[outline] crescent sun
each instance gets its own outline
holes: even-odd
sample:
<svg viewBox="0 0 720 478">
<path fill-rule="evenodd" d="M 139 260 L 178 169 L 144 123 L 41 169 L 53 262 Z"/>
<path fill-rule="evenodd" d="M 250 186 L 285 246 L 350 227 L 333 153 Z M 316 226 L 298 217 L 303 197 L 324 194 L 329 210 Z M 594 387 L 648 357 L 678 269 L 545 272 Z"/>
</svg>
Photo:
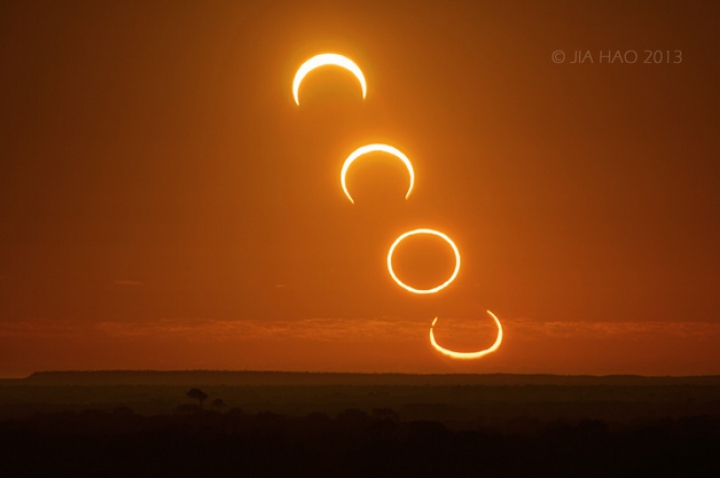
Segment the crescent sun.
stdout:
<svg viewBox="0 0 720 478">
<path fill-rule="evenodd" d="M 351 164 L 360 157 L 366 154 L 376 152 L 382 152 L 387 153 L 401 160 L 405 165 L 409 174 L 409 186 L 405 198 L 408 198 L 414 186 L 415 174 L 411 163 L 407 156 L 397 149 L 391 146 L 384 144 L 369 144 L 355 150 L 345 161 L 342 167 L 341 174 L 341 183 L 343 191 L 353 205 L 354 201 L 347 188 L 346 181 L 347 172 Z"/>
<path fill-rule="evenodd" d="M 418 294 L 428 294 L 435 293 L 445 288 L 455 279 L 458 274 L 460 266 L 460 256 L 458 248 L 448 236 L 441 232 L 432 229 L 422 228 L 410 231 L 403 234 L 398 237 L 391 246 L 387 258 L 387 267 L 392 278 L 398 285 L 411 292 Z M 438 286 L 428 289 L 416 289 L 402 282 L 396 275 L 392 266 L 392 258 L 396 247 L 406 238 L 417 234 L 422 234 L 433 235 L 439 237 L 449 244 L 453 250 L 456 262 L 454 270 L 450 278 Z"/>
<path fill-rule="evenodd" d="M 455 359 L 470 360 L 480 358 L 497 350 L 501 345 L 503 337 L 503 330 L 500 322 L 496 316 L 491 311 L 487 310 L 487 312 L 494 320 L 498 329 L 498 331 L 496 339 L 492 346 L 486 349 L 475 352 L 457 352 L 446 349 L 437 344 L 433 332 L 433 328 L 438 320 L 437 316 L 432 322 L 429 334 L 432 347 L 442 354 Z"/>
<path fill-rule="evenodd" d="M 297 71 L 293 83 L 293 93 L 296 104 L 299 106 L 299 96 L 298 92 L 301 84 L 306 75 L 318 67 L 327 66 L 337 66 L 346 69 L 354 75 L 360 83 L 362 90 L 362 96 L 364 100 L 367 93 L 367 85 L 363 74 L 359 67 L 351 60 L 344 56 L 332 53 L 326 53 L 314 56 L 301 65 Z"/>
</svg>

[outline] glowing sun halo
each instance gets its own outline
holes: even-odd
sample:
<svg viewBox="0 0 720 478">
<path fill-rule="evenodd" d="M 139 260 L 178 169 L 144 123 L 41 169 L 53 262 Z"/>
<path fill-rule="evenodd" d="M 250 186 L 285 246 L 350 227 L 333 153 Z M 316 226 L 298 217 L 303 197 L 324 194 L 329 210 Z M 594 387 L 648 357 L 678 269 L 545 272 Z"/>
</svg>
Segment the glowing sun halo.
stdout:
<svg viewBox="0 0 720 478">
<path fill-rule="evenodd" d="M 437 344 L 433 332 L 433 328 L 438 320 L 437 316 L 432 322 L 429 334 L 432 347 L 442 354 L 455 359 L 462 359 L 467 360 L 480 358 L 497 350 L 501 345 L 503 337 L 503 332 L 501 324 L 498 319 L 491 311 L 487 310 L 487 312 L 494 320 L 498 329 L 498 331 L 496 339 L 492 346 L 486 349 L 475 352 L 457 352 L 446 349 Z"/>
<path fill-rule="evenodd" d="M 396 283 L 408 291 L 418 294 L 429 294 L 438 292 L 448 286 L 456 277 L 459 271 L 460 265 L 460 257 L 459 250 L 451 239 L 447 235 L 432 229 L 422 228 L 407 232 L 399 236 L 391 246 L 387 258 L 387 264 L 390 275 Z M 392 266 L 392 258 L 396 247 L 406 238 L 417 234 L 422 234 L 433 235 L 441 238 L 450 245 L 454 253 L 456 262 L 454 270 L 450 278 L 441 284 L 433 288 L 427 289 L 416 289 L 402 282 L 396 275 Z"/>
<path fill-rule="evenodd" d="M 336 66 L 346 69 L 354 75 L 360 83 L 362 90 L 362 96 L 364 100 L 367 93 L 367 85 L 363 74 L 359 67 L 351 60 L 341 55 L 332 53 L 326 53 L 314 56 L 301 65 L 297 71 L 293 83 L 293 93 L 296 104 L 299 106 L 299 88 L 305 76 L 318 67 L 327 66 Z"/>
<path fill-rule="evenodd" d="M 346 180 L 347 171 L 353 162 L 360 157 L 366 154 L 376 152 L 383 152 L 394 156 L 402 161 L 405 165 L 408 171 L 410 180 L 408 190 L 405 197 L 407 199 L 413 189 L 414 183 L 414 171 L 410 160 L 399 150 L 391 146 L 383 144 L 370 144 L 359 148 L 352 153 L 345 161 L 342 167 L 341 174 L 341 183 L 343 191 L 353 205 L 354 201 L 347 189 Z"/>
</svg>

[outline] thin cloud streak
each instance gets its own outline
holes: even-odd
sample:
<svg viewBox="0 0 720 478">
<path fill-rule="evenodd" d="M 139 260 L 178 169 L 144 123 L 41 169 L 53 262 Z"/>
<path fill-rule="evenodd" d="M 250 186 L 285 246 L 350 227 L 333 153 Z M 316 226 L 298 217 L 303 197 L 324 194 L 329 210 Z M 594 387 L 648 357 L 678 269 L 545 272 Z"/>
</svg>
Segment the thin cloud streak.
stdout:
<svg viewBox="0 0 720 478">
<path fill-rule="evenodd" d="M 404 340 L 413 339 L 426 334 L 432 320 L 404 320 L 385 317 L 368 319 L 312 318 L 297 320 L 257 320 L 163 319 L 141 322 L 127 322 L 107 321 L 88 323 L 80 321 L 34 320 L 0 323 L 0 337 L 41 337 L 46 338 L 96 334 L 109 337 L 125 338 L 151 336 L 186 337 L 198 340 L 220 340 L 287 339 L 342 342 L 383 339 Z M 582 338 L 609 339 L 634 338 L 638 340 L 648 336 L 696 339 L 720 337 L 720 324 L 709 322 L 583 322 L 535 321 L 527 319 L 501 319 L 503 326 L 519 339 L 578 339 Z M 443 318 L 444 328 L 452 329 L 453 333 L 472 332 L 493 325 L 482 321 L 454 318 Z"/>
<path fill-rule="evenodd" d="M 417 329 L 422 327 L 421 323 L 411 321 L 382 318 L 364 320 L 360 319 L 337 319 L 311 318 L 293 321 L 283 320 L 263 320 L 244 319 L 234 321 L 198 319 L 163 319 L 145 322 L 128 322 L 106 321 L 94 323 L 87 323 L 79 321 L 57 321 L 41 320 L 0 323 L 0 337 L 41 337 L 45 338 L 90 335 L 121 338 L 144 337 L 187 338 L 199 341 L 255 340 L 259 339 L 282 340 L 288 339 L 337 342 L 391 338 L 401 341 L 405 338 L 417 336 Z"/>
<path fill-rule="evenodd" d="M 515 320 L 510 322 L 517 332 L 529 337 L 546 338 L 566 338 L 570 339 L 581 338 L 608 339 L 634 338 L 639 340 L 646 336 L 661 337 L 684 338 L 720 337 L 720 324 L 711 322 L 662 322 L 658 321 L 648 322 L 565 322 L 555 321 L 537 322 L 530 320 Z"/>
<path fill-rule="evenodd" d="M 459 362 L 439 355 L 430 345 L 428 337 L 432 316 L 410 320 L 385 317 L 366 319 L 310 318 L 299 320 L 221 320 L 177 318 L 141 322 L 58 320 L 32 320 L 0 323 L 0 376 L 16 376 L 38 370 L 87 370 L 88 357 L 94 358 L 92 369 L 232 369 L 359 372 L 458 373 L 524 373 L 603 374 L 632 373 L 644 375 L 698 375 L 719 373 L 717 344 L 720 339 L 720 325 L 707 322 L 563 322 L 505 318 L 499 315 L 504 331 L 504 342 L 497 352 L 477 360 Z M 474 316 L 443 317 L 435 332 L 443 346 L 463 351 L 490 346 L 496 334 L 492 321 Z"/>
</svg>

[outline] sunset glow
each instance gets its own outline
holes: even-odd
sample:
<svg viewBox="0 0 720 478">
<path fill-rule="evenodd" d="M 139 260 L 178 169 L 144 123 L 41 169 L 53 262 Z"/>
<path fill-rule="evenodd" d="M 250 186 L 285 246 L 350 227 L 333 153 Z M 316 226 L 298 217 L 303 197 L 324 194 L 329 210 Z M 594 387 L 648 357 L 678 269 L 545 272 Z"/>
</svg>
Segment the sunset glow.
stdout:
<svg viewBox="0 0 720 478">
<path fill-rule="evenodd" d="M 453 373 L 720 375 L 720 144 L 717 139 L 720 99 L 716 29 L 720 2 L 591 2 L 379 2 L 184 2 L 71 2 L 2 2 L 0 100 L 0 341 L 0 379 L 46 370 L 274 370 L 382 373 Z M 499 352 L 480 360 L 449 359 L 428 343 L 429 320 L 437 343 L 452 351 L 473 352 L 492 346 L 497 331 L 485 309 L 498 310 L 504 336 Z"/>
<path fill-rule="evenodd" d="M 337 66 L 346 69 L 354 75 L 360 83 L 362 90 L 362 96 L 364 100 L 367 93 L 367 85 L 363 74 L 359 67 L 351 60 L 339 54 L 327 53 L 317 55 L 311 58 L 301 65 L 296 74 L 293 83 L 293 93 L 295 102 L 299 107 L 299 88 L 305 76 L 318 67 L 327 66 Z"/>
<path fill-rule="evenodd" d="M 448 236 L 438 231 L 431 229 L 422 228 L 407 232 L 398 237 L 391 246 L 387 258 L 387 264 L 390 275 L 396 283 L 408 291 L 418 294 L 430 294 L 435 293 L 443 289 L 453 282 L 459 272 L 460 264 L 460 256 L 458 248 Z M 421 234 L 433 235 L 441 238 L 449 244 L 453 250 L 456 262 L 454 270 L 449 279 L 437 286 L 429 289 L 417 289 L 410 286 L 401 281 L 396 275 L 393 269 L 392 262 L 393 254 L 397 246 L 405 239 L 411 236 Z"/>
<path fill-rule="evenodd" d="M 486 349 L 475 352 L 455 352 L 442 347 L 436 342 L 433 331 L 433 327 L 437 324 L 438 318 L 436 317 L 432 322 L 429 334 L 432 347 L 442 354 L 455 359 L 468 360 L 480 358 L 497 350 L 501 345 L 503 337 L 503 330 L 500 322 L 496 316 L 491 311 L 487 310 L 487 312 L 494 320 L 497 326 L 498 330 L 496 339 L 492 346 Z"/>
<path fill-rule="evenodd" d="M 350 166 L 355 160 L 364 155 L 375 152 L 383 152 L 394 156 L 402 161 L 405 165 L 409 174 L 409 186 L 405 198 L 408 198 L 413 188 L 415 177 L 413 168 L 411 163 L 407 156 L 397 149 L 391 146 L 383 144 L 370 144 L 359 148 L 352 153 L 344 162 L 341 172 L 341 183 L 344 193 L 354 205 L 354 201 L 347 188 L 346 181 L 347 172 Z"/>
</svg>

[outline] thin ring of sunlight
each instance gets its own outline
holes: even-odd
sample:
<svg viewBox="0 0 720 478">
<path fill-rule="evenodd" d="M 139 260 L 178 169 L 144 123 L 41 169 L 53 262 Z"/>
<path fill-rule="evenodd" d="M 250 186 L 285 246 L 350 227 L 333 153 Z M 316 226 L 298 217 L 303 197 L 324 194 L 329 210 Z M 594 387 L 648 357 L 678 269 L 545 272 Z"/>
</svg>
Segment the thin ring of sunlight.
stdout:
<svg viewBox="0 0 720 478">
<path fill-rule="evenodd" d="M 471 352 L 467 353 L 463 352 L 457 352 L 446 349 L 437 344 L 433 332 L 433 328 L 438 320 L 437 316 L 432 322 L 429 334 L 430 334 L 430 341 L 433 347 L 436 350 L 442 354 L 455 359 L 467 360 L 480 358 L 497 350 L 501 345 L 503 337 L 503 330 L 500 322 L 496 316 L 491 311 L 487 310 L 487 312 L 494 320 L 497 326 L 498 330 L 497 338 L 491 347 L 477 352 Z"/>
<path fill-rule="evenodd" d="M 460 265 L 460 257 L 459 250 L 451 239 L 447 235 L 432 229 L 422 228 L 407 232 L 398 237 L 391 246 L 387 258 L 387 264 L 390 275 L 396 283 L 408 291 L 418 294 L 429 294 L 438 292 L 448 286 L 456 277 L 459 271 Z M 451 276 L 448 280 L 436 287 L 428 289 L 415 289 L 402 282 L 395 274 L 392 265 L 392 258 L 396 247 L 406 238 L 418 234 L 424 234 L 433 235 L 441 238 L 447 242 L 451 247 L 455 255 L 456 263 L 455 268 Z"/>
<path fill-rule="evenodd" d="M 362 96 L 364 100 L 367 93 L 367 85 L 363 74 L 359 67 L 351 60 L 339 54 L 326 53 L 314 56 L 301 65 L 296 74 L 293 83 L 293 93 L 296 104 L 299 106 L 299 88 L 306 75 L 316 68 L 323 66 L 337 66 L 345 69 L 351 72 L 357 79 L 360 83 L 362 88 Z"/>
<path fill-rule="evenodd" d="M 384 152 L 394 156 L 402 161 L 405 165 L 408 171 L 410 179 L 408 190 L 405 197 L 407 199 L 413 189 L 415 177 L 414 171 L 411 163 L 407 156 L 397 149 L 391 146 L 383 144 L 370 144 L 359 148 L 352 153 L 345 161 L 342 167 L 341 174 L 341 183 L 343 191 L 353 205 L 354 201 L 347 188 L 346 181 L 347 172 L 351 164 L 360 157 L 366 154 L 374 152 Z"/>
</svg>

